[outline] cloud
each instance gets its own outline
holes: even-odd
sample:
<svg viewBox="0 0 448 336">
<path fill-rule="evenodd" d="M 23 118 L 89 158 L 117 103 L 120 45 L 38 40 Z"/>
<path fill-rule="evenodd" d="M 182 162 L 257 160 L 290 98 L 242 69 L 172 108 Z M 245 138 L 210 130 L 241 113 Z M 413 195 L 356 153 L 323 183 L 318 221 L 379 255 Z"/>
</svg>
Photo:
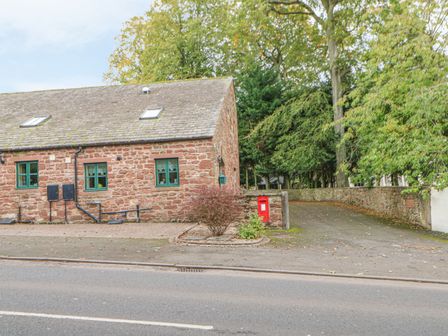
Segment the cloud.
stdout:
<svg viewBox="0 0 448 336">
<path fill-rule="evenodd" d="M 136 14 L 142 14 L 148 9 L 152 0 L 26 0 L 1 0 L 0 21 L 0 38 L 2 42 L 0 46 L 0 51 L 7 52 L 8 48 L 21 49 L 32 49 L 46 47 L 68 48 L 92 42 L 111 31 L 118 33 L 124 22 Z"/>
</svg>

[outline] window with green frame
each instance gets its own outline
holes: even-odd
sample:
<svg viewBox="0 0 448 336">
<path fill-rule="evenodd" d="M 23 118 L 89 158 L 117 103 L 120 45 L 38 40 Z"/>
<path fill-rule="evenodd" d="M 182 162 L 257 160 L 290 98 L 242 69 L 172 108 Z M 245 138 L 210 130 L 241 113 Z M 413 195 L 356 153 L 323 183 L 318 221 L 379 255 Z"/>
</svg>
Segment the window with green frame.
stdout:
<svg viewBox="0 0 448 336">
<path fill-rule="evenodd" d="M 25 162 L 16 162 L 16 185 L 18 189 L 34 189 L 38 188 L 38 161 L 29 161 Z"/>
<path fill-rule="evenodd" d="M 107 163 L 89 163 L 85 165 L 85 187 L 86 191 L 103 191 L 108 189 L 108 184 Z"/>
<path fill-rule="evenodd" d="M 156 159 L 156 187 L 175 187 L 180 185 L 179 180 L 179 167 L 177 158 L 170 159 Z"/>
</svg>

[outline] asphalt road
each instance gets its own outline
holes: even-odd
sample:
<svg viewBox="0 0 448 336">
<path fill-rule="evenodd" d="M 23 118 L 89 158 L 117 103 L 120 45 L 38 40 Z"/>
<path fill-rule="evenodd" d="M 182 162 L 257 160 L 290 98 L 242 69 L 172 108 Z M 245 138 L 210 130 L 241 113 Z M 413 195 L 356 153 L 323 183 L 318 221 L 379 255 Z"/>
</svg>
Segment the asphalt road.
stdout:
<svg viewBox="0 0 448 336">
<path fill-rule="evenodd" d="M 440 285 L 377 281 L 222 272 L 189 273 L 138 268 L 77 266 L 71 265 L 0 262 L 0 336 L 31 335 L 211 335 L 393 335 L 448 335 L 448 286 Z"/>
</svg>

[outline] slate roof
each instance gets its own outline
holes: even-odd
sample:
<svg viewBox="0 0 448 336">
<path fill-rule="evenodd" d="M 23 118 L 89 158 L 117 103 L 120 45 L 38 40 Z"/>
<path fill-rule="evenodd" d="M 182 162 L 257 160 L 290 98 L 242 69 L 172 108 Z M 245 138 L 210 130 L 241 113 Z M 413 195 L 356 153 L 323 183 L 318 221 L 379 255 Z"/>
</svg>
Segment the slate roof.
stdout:
<svg viewBox="0 0 448 336">
<path fill-rule="evenodd" d="M 79 146 L 171 141 L 179 140 L 209 138 L 213 136 L 224 99 L 231 87 L 232 78 L 209 79 L 135 85 L 110 86 L 0 94 L 0 151 L 8 151 Z M 51 115 L 51 118 L 39 126 L 30 128 L 21 128 L 20 124 L 33 117 Z M 145 120 L 138 119 L 146 108 L 164 108 L 157 119 Z M 143 94 L 142 87 L 150 87 L 150 94 Z"/>
</svg>

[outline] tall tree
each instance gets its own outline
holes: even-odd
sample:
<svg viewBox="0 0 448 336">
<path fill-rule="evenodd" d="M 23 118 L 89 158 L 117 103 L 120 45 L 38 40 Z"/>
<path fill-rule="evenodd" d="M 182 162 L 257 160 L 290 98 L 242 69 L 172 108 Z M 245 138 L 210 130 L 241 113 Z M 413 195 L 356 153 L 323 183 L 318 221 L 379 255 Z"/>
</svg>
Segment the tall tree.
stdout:
<svg viewBox="0 0 448 336">
<path fill-rule="evenodd" d="M 321 65 L 320 59 L 322 48 L 313 49 L 308 46 L 318 44 L 314 39 L 319 37 L 315 27 L 299 17 L 294 16 L 280 17 L 271 11 L 270 6 L 265 0 L 233 0 L 232 11 L 228 32 L 229 37 L 233 43 L 229 46 L 232 50 L 234 57 L 227 57 L 228 61 L 236 63 L 231 72 L 236 73 L 243 71 L 253 63 L 257 63 L 266 68 L 273 68 L 281 78 L 305 85 L 315 84 L 319 79 L 318 73 L 315 69 Z"/>
<path fill-rule="evenodd" d="M 126 23 L 118 39 L 119 45 L 110 58 L 110 69 L 105 78 L 122 83 L 130 83 L 156 81 L 174 79 L 184 79 L 220 75 L 223 68 L 223 63 L 217 55 L 222 54 L 222 44 L 224 31 L 226 30 L 227 2 L 220 0 L 156 0 L 144 17 L 135 17 Z"/>
<path fill-rule="evenodd" d="M 265 68 L 259 64 L 253 64 L 236 79 L 238 116 L 239 120 L 240 158 L 242 176 L 242 180 L 249 186 L 249 179 L 258 174 L 268 176 L 270 172 L 269 166 L 270 160 L 270 156 L 258 147 L 256 141 L 248 136 L 258 124 L 273 113 L 285 100 L 286 88 L 286 83 L 278 76 L 278 71 L 275 67 L 269 69 Z M 256 184 L 256 177 L 253 182 Z"/>
<path fill-rule="evenodd" d="M 328 86 L 319 88 L 301 90 L 295 94 L 293 98 L 281 106 L 259 124 L 251 134 L 251 140 L 260 146 L 271 148 L 270 163 L 281 173 L 287 176 L 296 185 L 303 187 L 326 187 L 334 184 L 335 156 L 335 138 L 334 131 L 331 126 L 332 116 L 332 108 L 331 91 Z"/>
<path fill-rule="evenodd" d="M 134 17 L 125 24 L 118 39 L 119 45 L 110 57 L 110 68 L 105 77 L 111 81 L 124 83 L 230 75 L 237 76 L 252 64 L 256 63 L 268 68 L 275 68 L 280 77 L 303 82 L 316 81 L 318 75 L 309 69 L 319 64 L 319 50 L 313 50 L 307 47 L 312 41 L 314 27 L 302 20 L 292 17 L 284 19 L 271 15 L 268 4 L 263 0 L 156 0 L 146 14 L 141 17 Z"/>
<path fill-rule="evenodd" d="M 305 16 L 314 24 L 318 27 L 319 31 L 326 43 L 327 49 L 326 58 L 331 81 L 333 113 L 334 117 L 334 127 L 337 137 L 336 157 L 337 163 L 336 182 L 339 187 L 347 186 L 348 180 L 344 171 L 344 167 L 346 160 L 346 150 L 344 146 L 340 141 L 344 135 L 344 127 L 342 121 L 344 115 L 343 106 L 341 102 L 344 95 L 343 79 L 349 67 L 346 57 L 354 43 L 351 37 L 351 31 L 357 27 L 359 23 L 358 21 L 365 9 L 367 1 L 363 0 L 266 0 L 271 4 L 273 9 L 277 14 L 286 16 L 293 15 Z"/>
<path fill-rule="evenodd" d="M 367 54 L 365 71 L 357 82 L 357 88 L 349 95 L 353 102 L 353 107 L 347 114 L 347 122 L 349 129 L 346 138 L 355 143 L 359 153 L 359 160 L 354 169 L 355 176 L 363 181 L 376 180 L 386 175 L 400 174 L 407 177 L 412 190 L 416 191 L 426 187 L 444 188 L 448 186 L 448 65 L 447 49 L 439 47 L 440 35 L 436 39 L 421 6 L 425 1 L 394 1 L 381 12 L 381 20 L 374 29 L 375 34 Z"/>
</svg>

